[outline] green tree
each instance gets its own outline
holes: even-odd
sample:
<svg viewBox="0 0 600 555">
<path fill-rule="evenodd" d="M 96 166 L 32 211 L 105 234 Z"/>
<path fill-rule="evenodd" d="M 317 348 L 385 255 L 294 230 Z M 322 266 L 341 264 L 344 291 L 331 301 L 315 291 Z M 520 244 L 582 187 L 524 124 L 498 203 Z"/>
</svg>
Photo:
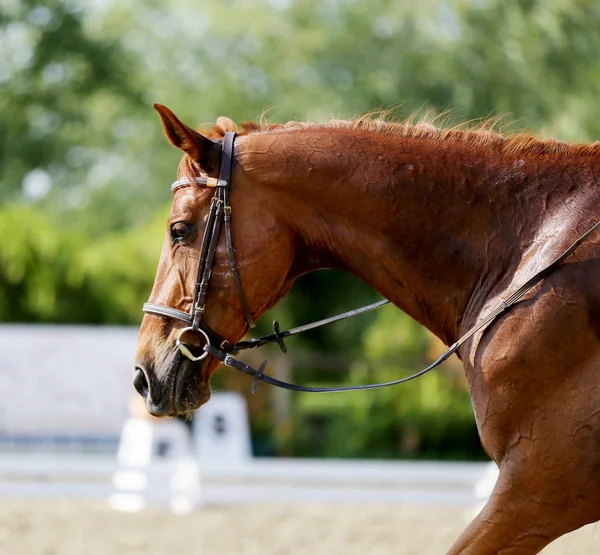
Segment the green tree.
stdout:
<svg viewBox="0 0 600 555">
<path fill-rule="evenodd" d="M 35 209 L 21 205 L 15 204 L 0 210 L 0 235 L 3 239 L 0 251 L 0 320 L 18 322 L 70 322 L 105 324 L 137 324 L 141 318 L 141 302 L 150 290 L 163 235 L 165 214 L 161 213 L 145 225 L 126 231 L 116 231 L 96 239 L 86 234 L 75 234 L 59 228 Z"/>
<path fill-rule="evenodd" d="M 44 195 L 51 184 L 54 188 L 74 186 L 94 161 L 94 150 L 105 148 L 110 129 L 98 125 L 98 115 L 91 113 L 95 104 L 115 102 L 122 105 L 133 106 L 141 104 L 141 95 L 128 77 L 126 56 L 115 39 L 91 38 L 85 29 L 84 16 L 76 3 L 59 0 L 50 0 L 41 4 L 35 0 L 4 1 L 0 17 L 1 71 L 0 80 L 0 198 L 6 201 L 23 196 L 34 198 Z"/>
</svg>

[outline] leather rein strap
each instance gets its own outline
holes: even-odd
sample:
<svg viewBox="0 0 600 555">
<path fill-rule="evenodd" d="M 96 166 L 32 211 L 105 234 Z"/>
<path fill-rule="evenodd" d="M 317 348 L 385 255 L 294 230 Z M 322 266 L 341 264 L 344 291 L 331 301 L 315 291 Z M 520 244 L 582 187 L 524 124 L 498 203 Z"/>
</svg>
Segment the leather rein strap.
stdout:
<svg viewBox="0 0 600 555">
<path fill-rule="evenodd" d="M 198 185 L 216 188 L 210 207 L 209 214 L 201 246 L 197 277 L 195 285 L 192 315 L 164 305 L 145 303 L 142 310 L 146 313 L 182 321 L 187 325 L 178 334 L 176 345 L 183 355 L 196 362 L 209 355 L 219 360 L 226 365 L 253 377 L 252 391 L 256 392 L 258 380 L 291 391 L 320 393 L 353 391 L 381 388 L 405 383 L 426 374 L 446 360 L 477 332 L 485 328 L 522 299 L 531 289 L 559 266 L 588 237 L 600 226 L 600 220 L 595 224 L 552 262 L 532 277 L 485 317 L 462 336 L 443 354 L 429 366 L 409 376 L 394 381 L 354 386 L 330 387 L 312 387 L 295 385 L 263 374 L 268 362 L 264 361 L 257 370 L 232 356 L 243 350 L 253 349 L 276 341 L 283 353 L 287 352 L 285 338 L 381 307 L 391 301 L 385 300 L 329 318 L 281 332 L 277 321 L 273 323 L 274 331 L 270 335 L 239 342 L 233 346 L 202 322 L 214 259 L 221 228 L 224 222 L 228 256 L 235 284 L 249 328 L 255 327 L 242 286 L 234 253 L 231 231 L 231 208 L 229 200 L 235 133 L 227 132 L 224 137 L 219 178 L 201 177 L 176 181 L 171 188 L 173 192 L 182 187 Z M 204 336 L 206 343 L 200 356 L 195 356 L 181 338 L 188 332 L 198 333 Z"/>
<path fill-rule="evenodd" d="M 559 266 L 588 237 L 600 226 L 600 220 L 582 235 L 567 249 L 551 263 L 532 277 L 484 318 L 464 334 L 444 353 L 427 367 L 409 376 L 393 381 L 353 386 L 331 387 L 316 387 L 300 386 L 279 380 L 263 373 L 268 362 L 263 362 L 257 370 L 234 358 L 231 354 L 220 351 L 209 345 L 205 345 L 205 350 L 212 356 L 219 359 L 225 364 L 253 377 L 252 392 L 256 392 L 259 381 L 292 391 L 321 393 L 353 391 L 375 389 L 401 384 L 415 379 L 429 372 L 445 361 L 476 333 L 485 328 L 497 318 L 521 300 L 531 289 Z M 292 335 L 295 330 L 305 331 L 318 326 L 310 324 L 305 326 L 263 338 L 242 343 L 250 343 L 254 341 L 261 345 L 278 339 L 269 339 L 276 335 L 283 336 Z M 382 301 L 364 308 L 372 310 L 384 305 L 387 301 Z M 341 318 L 336 317 L 315 324 L 323 325 Z M 365 312 L 366 310 L 360 309 L 351 313 Z"/>
</svg>

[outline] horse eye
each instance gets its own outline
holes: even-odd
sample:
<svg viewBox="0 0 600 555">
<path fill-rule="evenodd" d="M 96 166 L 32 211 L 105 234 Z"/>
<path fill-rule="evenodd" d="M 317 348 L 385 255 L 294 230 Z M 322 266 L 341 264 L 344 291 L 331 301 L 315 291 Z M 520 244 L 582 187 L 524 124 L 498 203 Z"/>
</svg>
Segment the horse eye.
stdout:
<svg viewBox="0 0 600 555">
<path fill-rule="evenodd" d="M 175 222 L 171 227 L 171 236 L 174 242 L 178 242 L 187 238 L 190 236 L 193 230 L 193 225 L 182 222 Z"/>
</svg>

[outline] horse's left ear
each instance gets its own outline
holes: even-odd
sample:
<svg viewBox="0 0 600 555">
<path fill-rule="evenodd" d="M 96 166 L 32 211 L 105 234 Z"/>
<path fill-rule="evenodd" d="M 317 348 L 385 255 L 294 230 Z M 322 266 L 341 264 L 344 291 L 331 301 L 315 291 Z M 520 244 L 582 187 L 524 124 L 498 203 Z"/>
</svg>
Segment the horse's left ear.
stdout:
<svg viewBox="0 0 600 555">
<path fill-rule="evenodd" d="M 160 116 L 165 133 L 171 144 L 185 152 L 189 156 L 200 165 L 201 168 L 209 174 L 216 173 L 220 165 L 221 149 L 220 144 L 205 137 L 179 120 L 172 111 L 165 106 L 158 104 L 154 104 L 154 108 L 156 109 Z"/>
</svg>

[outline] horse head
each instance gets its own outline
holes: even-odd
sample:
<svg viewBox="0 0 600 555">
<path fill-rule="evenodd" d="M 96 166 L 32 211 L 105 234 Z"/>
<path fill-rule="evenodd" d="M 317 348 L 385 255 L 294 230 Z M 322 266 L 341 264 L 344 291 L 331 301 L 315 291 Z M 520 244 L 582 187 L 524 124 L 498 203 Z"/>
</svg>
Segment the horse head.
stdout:
<svg viewBox="0 0 600 555">
<path fill-rule="evenodd" d="M 202 355 L 205 342 L 234 344 L 247 332 L 248 325 L 285 295 L 293 283 L 294 239 L 275 206 L 283 206 L 274 199 L 281 193 L 252 182 L 252 172 L 234 163 L 229 205 L 220 208 L 229 211 L 232 245 L 238 269 L 234 273 L 227 247 L 227 237 L 223 229 L 216 230 L 214 257 L 208 269 L 209 277 L 206 283 L 206 300 L 202 310 L 200 329 L 194 330 L 182 320 L 155 313 L 146 314 L 141 325 L 135 364 L 134 386 L 144 398 L 149 413 L 159 416 L 187 413 L 205 403 L 210 397 L 210 379 L 220 362 L 212 357 Z M 179 168 L 178 182 L 191 186 L 176 186 L 156 276 L 150 299 L 151 305 L 167 307 L 192 315 L 194 299 L 198 296 L 196 288 L 201 279 L 199 264 L 205 230 L 212 225 L 210 207 L 215 201 L 215 189 L 196 183 L 203 175 L 211 185 L 216 182 L 220 172 L 224 133 L 238 131 L 235 125 L 229 118 L 220 118 L 214 128 L 203 135 L 184 124 L 167 107 L 156 105 L 167 137 L 172 144 L 184 152 Z M 242 130 L 235 144 L 235 151 L 242 147 L 247 138 Z M 187 356 L 175 344 L 184 340 Z M 236 290 L 235 273 L 239 276 L 241 290 Z M 250 314 L 245 318 L 244 303 Z"/>
</svg>

